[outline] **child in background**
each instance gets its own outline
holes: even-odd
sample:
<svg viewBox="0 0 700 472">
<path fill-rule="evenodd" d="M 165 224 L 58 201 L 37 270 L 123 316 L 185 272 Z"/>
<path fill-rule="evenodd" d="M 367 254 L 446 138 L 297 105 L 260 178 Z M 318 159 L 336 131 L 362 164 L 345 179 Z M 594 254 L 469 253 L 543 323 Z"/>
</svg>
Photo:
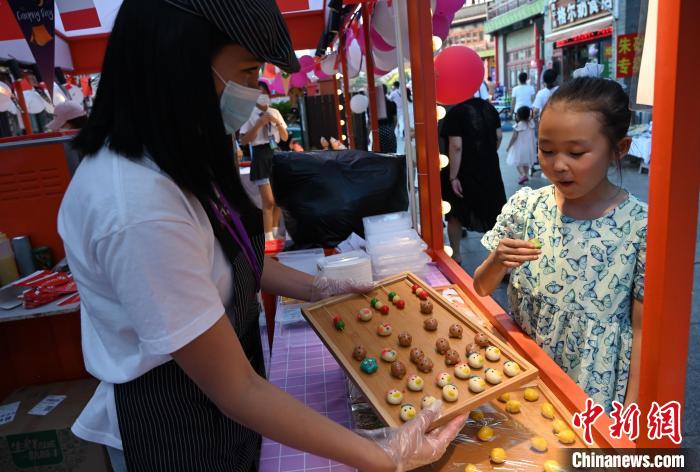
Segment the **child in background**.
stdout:
<svg viewBox="0 0 700 472">
<path fill-rule="evenodd" d="M 492 293 L 509 268 L 513 268 L 508 289 L 511 315 L 524 331 L 567 372 L 589 396 L 610 412 L 614 401 L 627 404 L 637 400 L 646 248 L 647 205 L 607 179 L 611 162 L 618 165 L 629 149 L 631 139 L 626 135 L 631 117 L 628 97 L 619 84 L 612 80 L 584 77 L 565 82 L 552 96 L 542 112 L 539 131 L 539 161 L 543 172 L 554 184 L 540 189 L 521 188 L 505 205 L 493 229 L 483 236 L 482 243 L 492 252 L 475 272 L 474 289 L 482 296 Z"/>
<path fill-rule="evenodd" d="M 535 133 L 535 123 L 531 115 L 531 111 L 530 107 L 525 106 L 518 108 L 516 115 L 517 124 L 514 128 L 510 143 L 507 148 L 507 164 L 517 167 L 520 177 L 517 184 L 522 185 L 528 181 L 528 174 L 530 167 L 537 161 L 537 147 Z"/>
</svg>

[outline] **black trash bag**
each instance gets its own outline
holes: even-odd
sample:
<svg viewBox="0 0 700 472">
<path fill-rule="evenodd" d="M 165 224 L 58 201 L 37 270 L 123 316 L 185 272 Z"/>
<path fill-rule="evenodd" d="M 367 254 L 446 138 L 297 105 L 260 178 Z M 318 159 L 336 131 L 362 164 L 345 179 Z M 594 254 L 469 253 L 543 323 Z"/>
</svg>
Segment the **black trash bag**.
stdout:
<svg viewBox="0 0 700 472">
<path fill-rule="evenodd" d="M 272 183 L 276 203 L 283 211 L 286 227 L 295 243 L 295 248 L 323 247 L 335 247 L 353 232 L 364 237 L 362 217 L 407 210 L 408 204 L 405 156 L 388 155 L 354 150 L 297 153 L 293 152 L 275 152 Z"/>
</svg>

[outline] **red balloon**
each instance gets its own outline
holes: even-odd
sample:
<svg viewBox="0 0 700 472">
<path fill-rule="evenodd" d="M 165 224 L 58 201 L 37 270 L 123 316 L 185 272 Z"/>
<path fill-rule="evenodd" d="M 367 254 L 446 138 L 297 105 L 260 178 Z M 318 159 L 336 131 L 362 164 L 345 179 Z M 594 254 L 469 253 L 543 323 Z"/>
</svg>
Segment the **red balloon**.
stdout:
<svg viewBox="0 0 700 472">
<path fill-rule="evenodd" d="M 436 87 L 436 97 L 439 104 L 450 105 L 460 103 L 472 97 L 479 88 L 484 79 L 484 68 L 482 60 L 476 52 L 465 46 L 451 46 L 440 52 L 435 58 L 434 63 Z"/>
</svg>

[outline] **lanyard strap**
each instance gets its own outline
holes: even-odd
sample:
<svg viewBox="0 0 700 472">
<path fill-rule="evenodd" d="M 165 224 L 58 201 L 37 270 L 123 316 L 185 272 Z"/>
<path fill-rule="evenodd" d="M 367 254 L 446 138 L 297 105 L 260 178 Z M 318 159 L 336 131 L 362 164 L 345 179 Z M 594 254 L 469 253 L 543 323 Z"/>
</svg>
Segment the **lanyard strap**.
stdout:
<svg viewBox="0 0 700 472">
<path fill-rule="evenodd" d="M 219 191 L 218 187 L 214 185 L 214 191 L 220 204 L 218 204 L 210 199 L 210 204 L 219 221 L 227 230 L 236 243 L 241 249 L 256 279 L 256 291 L 260 290 L 260 283 L 262 275 L 262 270 L 255 254 L 251 241 L 238 213 L 234 210 L 223 195 Z M 229 223 L 233 222 L 233 227 Z"/>
</svg>

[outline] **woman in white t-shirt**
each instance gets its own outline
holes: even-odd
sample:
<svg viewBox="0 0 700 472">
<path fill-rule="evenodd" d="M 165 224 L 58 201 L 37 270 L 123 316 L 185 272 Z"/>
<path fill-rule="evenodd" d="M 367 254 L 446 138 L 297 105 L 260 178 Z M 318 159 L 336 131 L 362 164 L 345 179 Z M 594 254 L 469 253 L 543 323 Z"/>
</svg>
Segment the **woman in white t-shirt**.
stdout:
<svg viewBox="0 0 700 472">
<path fill-rule="evenodd" d="M 263 257 L 264 240 L 261 215 L 243 190 L 225 126 L 234 133 L 248 118 L 260 92 L 255 88 L 263 61 L 291 72 L 300 69 L 284 21 L 274 1 L 238 2 L 231 0 L 125 0 L 120 7 L 107 47 L 100 86 L 90 119 L 75 140 L 75 147 L 85 156 L 62 201 L 58 224 L 71 268 L 81 294 L 82 345 L 87 370 L 102 382 L 72 428 L 77 437 L 107 445 L 115 470 L 146 471 L 217 470 L 249 471 L 256 467 L 261 434 L 284 444 L 363 469 L 389 470 L 418 466 L 438 459 L 461 426 L 459 420 L 430 434 L 424 432 L 439 411 L 432 408 L 401 428 L 386 430 L 381 439 L 368 440 L 318 414 L 265 380 L 256 299 L 259 290 L 312 301 L 339 293 L 368 290 L 368 284 L 311 277 Z"/>
<path fill-rule="evenodd" d="M 522 71 L 518 76 L 519 84 L 512 89 L 512 102 L 511 107 L 514 117 L 518 109 L 525 106 L 531 108 L 533 99 L 535 95 L 535 90 L 531 85 L 527 84 L 528 74 Z"/>
</svg>

